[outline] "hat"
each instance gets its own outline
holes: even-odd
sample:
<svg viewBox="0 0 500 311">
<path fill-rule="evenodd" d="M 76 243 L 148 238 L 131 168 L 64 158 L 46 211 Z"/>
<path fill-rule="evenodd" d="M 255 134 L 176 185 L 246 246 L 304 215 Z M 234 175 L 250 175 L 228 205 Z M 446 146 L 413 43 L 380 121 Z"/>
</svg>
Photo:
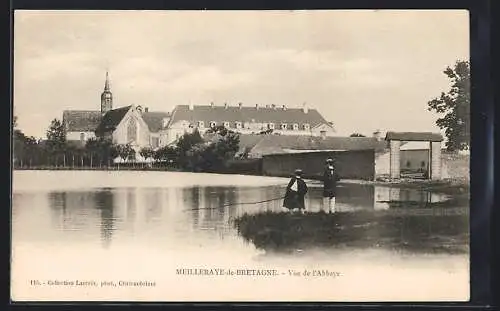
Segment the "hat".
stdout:
<svg viewBox="0 0 500 311">
<path fill-rule="evenodd" d="M 294 172 L 296 175 L 301 176 L 303 172 L 301 169 L 296 169 Z"/>
<path fill-rule="evenodd" d="M 334 162 L 333 158 L 327 158 L 326 162 L 329 163 L 333 163 Z"/>
</svg>

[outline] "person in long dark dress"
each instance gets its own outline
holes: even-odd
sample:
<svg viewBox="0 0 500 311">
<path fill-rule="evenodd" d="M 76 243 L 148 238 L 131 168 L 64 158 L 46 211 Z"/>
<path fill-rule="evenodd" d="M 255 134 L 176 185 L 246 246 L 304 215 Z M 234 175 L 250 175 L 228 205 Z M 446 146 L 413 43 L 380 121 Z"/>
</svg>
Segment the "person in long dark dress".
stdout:
<svg viewBox="0 0 500 311">
<path fill-rule="evenodd" d="M 303 171 L 297 168 L 294 175 L 291 179 L 287 186 L 283 206 L 291 211 L 297 209 L 302 212 L 305 210 L 305 196 L 308 191 L 308 187 L 302 178 Z"/>
<path fill-rule="evenodd" d="M 332 158 L 327 158 L 323 176 L 324 189 L 323 187 L 323 206 L 326 207 L 329 213 L 335 213 L 336 193 L 337 181 L 339 180 L 338 175 L 335 168 L 334 162 Z"/>
</svg>

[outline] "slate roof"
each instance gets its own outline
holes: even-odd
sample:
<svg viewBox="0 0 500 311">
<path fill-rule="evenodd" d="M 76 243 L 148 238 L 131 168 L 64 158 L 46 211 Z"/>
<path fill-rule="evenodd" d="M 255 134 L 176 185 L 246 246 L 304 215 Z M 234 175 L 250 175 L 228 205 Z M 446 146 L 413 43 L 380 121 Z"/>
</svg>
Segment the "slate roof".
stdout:
<svg viewBox="0 0 500 311">
<path fill-rule="evenodd" d="M 157 132 L 164 128 L 163 125 L 163 119 L 166 118 L 170 118 L 170 113 L 164 112 L 143 112 L 142 115 L 143 120 L 145 121 L 148 126 L 150 131 L 153 132 Z"/>
<path fill-rule="evenodd" d="M 65 126 L 66 131 L 73 132 L 73 131 L 82 132 L 95 131 L 101 121 L 101 111 L 77 110 L 64 110 L 63 113 L 63 123 Z"/>
<path fill-rule="evenodd" d="M 236 154 L 240 154 L 244 152 L 247 147 L 253 148 L 255 145 L 263 139 L 262 135 L 240 134 L 239 134 L 239 149 Z M 213 142 L 217 141 L 220 137 L 218 134 L 211 134 L 205 133 L 203 136 L 203 140 L 206 142 Z"/>
<path fill-rule="evenodd" d="M 255 145 L 251 151 L 252 156 L 260 156 L 270 154 L 287 153 L 292 152 L 318 150 L 316 151 L 327 150 L 331 151 L 336 150 L 340 151 L 349 150 L 375 150 L 375 152 L 380 152 L 386 150 L 389 142 L 382 140 L 378 140 L 372 137 L 318 137 L 290 135 L 263 135 L 261 140 Z"/>
<path fill-rule="evenodd" d="M 121 121 L 132 106 L 127 106 L 119 108 L 108 111 L 102 118 L 102 121 L 96 129 L 96 133 L 104 133 L 109 131 L 113 131 Z"/>
<path fill-rule="evenodd" d="M 300 108 L 288 108 L 284 109 L 280 107 L 273 108 L 268 106 L 268 108 L 259 106 L 259 108 L 247 106 L 237 107 L 239 106 L 228 106 L 227 108 L 223 106 L 199 105 L 193 106 L 193 110 L 189 110 L 189 105 L 177 105 L 172 113 L 171 124 L 183 120 L 193 122 L 204 121 L 207 127 L 213 121 L 219 124 L 223 122 L 233 122 L 229 127 L 234 127 L 236 121 L 243 122 L 270 123 L 274 123 L 278 124 L 282 122 L 291 124 L 295 123 L 302 124 L 308 123 L 311 128 L 321 124 L 329 124 L 316 109 L 308 109 L 307 114 Z"/>
<path fill-rule="evenodd" d="M 385 139 L 388 140 L 411 141 L 431 141 L 438 142 L 443 141 L 443 139 L 442 135 L 438 133 L 426 132 L 393 132 L 389 131 L 391 132 L 387 132 Z"/>
</svg>

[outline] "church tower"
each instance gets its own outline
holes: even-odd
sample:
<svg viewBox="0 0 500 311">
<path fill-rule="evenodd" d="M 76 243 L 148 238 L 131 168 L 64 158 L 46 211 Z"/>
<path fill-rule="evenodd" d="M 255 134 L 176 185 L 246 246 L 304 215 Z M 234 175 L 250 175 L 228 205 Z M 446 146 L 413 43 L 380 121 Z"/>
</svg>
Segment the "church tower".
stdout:
<svg viewBox="0 0 500 311">
<path fill-rule="evenodd" d="M 112 106 L 113 98 L 110 89 L 109 76 L 107 71 L 106 74 L 106 78 L 105 83 L 104 90 L 101 95 L 101 114 L 103 115 L 107 112 L 111 110 L 112 110 Z"/>
</svg>

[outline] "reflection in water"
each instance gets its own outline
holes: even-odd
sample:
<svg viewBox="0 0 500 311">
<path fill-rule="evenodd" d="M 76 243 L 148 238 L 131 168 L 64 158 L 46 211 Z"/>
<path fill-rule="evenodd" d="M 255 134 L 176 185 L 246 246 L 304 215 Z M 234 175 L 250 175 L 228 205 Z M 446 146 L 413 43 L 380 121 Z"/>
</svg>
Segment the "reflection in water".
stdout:
<svg viewBox="0 0 500 311">
<path fill-rule="evenodd" d="M 88 240 L 97 239 L 101 241 L 103 248 L 109 248 L 116 239 L 129 244 L 131 239 L 139 243 L 152 243 L 152 239 L 169 240 L 170 245 L 186 245 L 194 243 L 223 243 L 221 239 L 239 237 L 231 221 L 243 213 L 252 214 L 264 211 L 282 212 L 282 197 L 285 191 L 285 187 L 276 185 L 259 187 L 209 186 L 197 186 L 185 188 L 104 188 L 85 191 L 72 191 L 50 192 L 38 194 L 48 197 L 48 207 L 51 212 L 51 221 L 49 225 L 40 227 L 42 237 L 44 230 L 56 230 L 55 237 L 68 235 Z M 388 202 L 405 200 L 419 202 L 423 207 L 429 202 L 442 201 L 445 197 L 422 191 L 365 185 L 349 184 L 338 187 L 337 206 L 340 211 L 375 210 L 392 208 Z M 313 212 L 319 210 L 323 201 L 321 187 L 311 187 L 306 199 L 307 209 Z M 23 197 L 29 200 L 27 194 L 19 193 L 16 196 L 15 212 L 22 213 Z M 385 228 L 370 228 L 370 234 L 377 237 Z M 24 217 L 17 217 L 17 222 L 22 222 Z M 22 231 L 24 226 L 20 225 L 15 228 Z"/>
<path fill-rule="evenodd" d="M 414 189 L 406 189 L 386 187 L 373 187 L 375 195 L 374 207 L 375 209 L 384 210 L 388 209 L 392 207 L 398 206 L 398 203 L 412 203 L 412 207 L 426 208 L 430 208 L 432 203 L 442 202 L 451 198 L 444 194 Z"/>
<path fill-rule="evenodd" d="M 256 248 L 255 241 L 245 241 L 238 233 L 232 220 L 246 213 L 253 214 L 264 211 L 282 212 L 283 180 L 256 177 L 160 172 L 68 172 L 22 171 L 14 178 L 12 208 L 13 279 L 21 280 L 17 284 L 25 283 L 17 292 L 34 293 L 25 277 L 41 279 L 79 279 L 84 271 L 86 279 L 119 280 L 125 277 L 135 280 L 155 280 L 159 284 L 177 284 L 173 289 L 151 288 L 147 293 L 157 292 L 152 300 L 184 299 L 183 293 L 190 290 L 201 294 L 207 282 L 220 293 L 255 293 L 251 289 L 262 289 L 258 296 L 272 298 L 277 295 L 268 278 L 252 278 L 251 283 L 242 284 L 243 278 L 206 278 L 200 284 L 200 279 L 176 276 L 174 270 L 180 267 L 263 268 L 304 269 L 304 267 L 331 269 L 342 272 L 351 279 L 336 279 L 334 293 L 329 280 L 298 278 L 288 285 L 298 290 L 282 296 L 285 301 L 292 296 L 300 300 L 305 288 L 314 282 L 316 288 L 323 289 L 317 296 L 318 300 L 336 293 L 339 299 L 374 288 L 374 295 L 382 293 L 376 280 L 387 278 L 383 293 L 400 296 L 403 285 L 407 293 L 421 293 L 419 297 L 438 292 L 438 296 L 449 298 L 442 288 L 468 293 L 468 256 L 447 257 L 413 251 L 404 254 L 390 248 L 370 247 L 366 249 L 354 243 L 346 247 L 321 248 L 314 252 L 295 252 L 289 256 L 272 254 L 266 258 L 255 258 L 265 252 Z M 337 202 L 340 210 L 354 213 L 340 213 L 333 217 L 322 214 L 315 215 L 329 219 L 343 219 L 338 223 L 345 226 L 349 217 L 365 214 L 367 219 L 366 226 L 351 226 L 346 238 L 354 236 L 377 242 L 382 238 L 390 236 L 385 242 L 403 242 L 433 233 L 430 240 L 446 245 L 453 242 L 441 234 L 443 228 L 463 232 L 464 227 L 455 226 L 441 216 L 427 222 L 414 218 L 395 223 L 371 221 L 373 215 L 400 214 L 380 211 L 363 213 L 357 212 L 361 210 L 393 209 L 394 205 L 387 203 L 407 199 L 423 202 L 443 199 L 430 193 L 342 183 L 338 190 Z M 320 208 L 322 189 L 312 183 L 305 201 L 310 212 Z M 130 291 L 124 290 L 105 293 L 100 290 L 98 294 L 106 299 L 122 298 Z M 283 227 L 303 238 L 315 230 L 297 230 L 285 223 Z M 199 299 L 224 299 L 211 293 Z M 334 223 L 330 226 L 336 234 L 338 224 Z M 49 299 L 61 296 L 56 290 Z M 91 185 L 101 184 L 101 188 L 87 188 Z M 424 291 L 417 289 L 414 284 L 420 284 Z M 87 298 L 91 297 L 93 290 L 89 289 Z M 359 295 L 352 299 L 364 299 Z M 54 180 L 65 180 L 58 184 Z M 296 215 L 288 215 L 293 220 Z"/>
<path fill-rule="evenodd" d="M 95 193 L 95 207 L 101 212 L 100 215 L 101 223 L 100 221 L 101 240 L 104 246 L 108 247 L 111 242 L 112 236 L 114 229 L 114 213 L 113 215 L 114 206 L 113 202 L 114 196 L 110 190 L 100 190 Z"/>
<path fill-rule="evenodd" d="M 108 247 L 111 241 L 113 232 L 115 230 L 114 223 L 115 219 L 114 212 L 114 195 L 110 189 L 100 189 L 93 192 L 53 192 L 48 194 L 49 202 L 53 215 L 52 219 L 57 229 L 64 231 L 84 231 L 90 227 L 99 227 L 100 231 L 100 238 L 104 247 Z M 99 225 L 91 224 L 93 214 L 98 213 L 98 217 L 96 217 L 99 221 Z"/>
<path fill-rule="evenodd" d="M 145 208 L 145 222 L 148 223 L 156 222 L 160 220 L 162 215 L 162 195 L 169 195 L 162 189 L 147 189 L 145 195 L 145 200 L 144 204 Z"/>
</svg>

